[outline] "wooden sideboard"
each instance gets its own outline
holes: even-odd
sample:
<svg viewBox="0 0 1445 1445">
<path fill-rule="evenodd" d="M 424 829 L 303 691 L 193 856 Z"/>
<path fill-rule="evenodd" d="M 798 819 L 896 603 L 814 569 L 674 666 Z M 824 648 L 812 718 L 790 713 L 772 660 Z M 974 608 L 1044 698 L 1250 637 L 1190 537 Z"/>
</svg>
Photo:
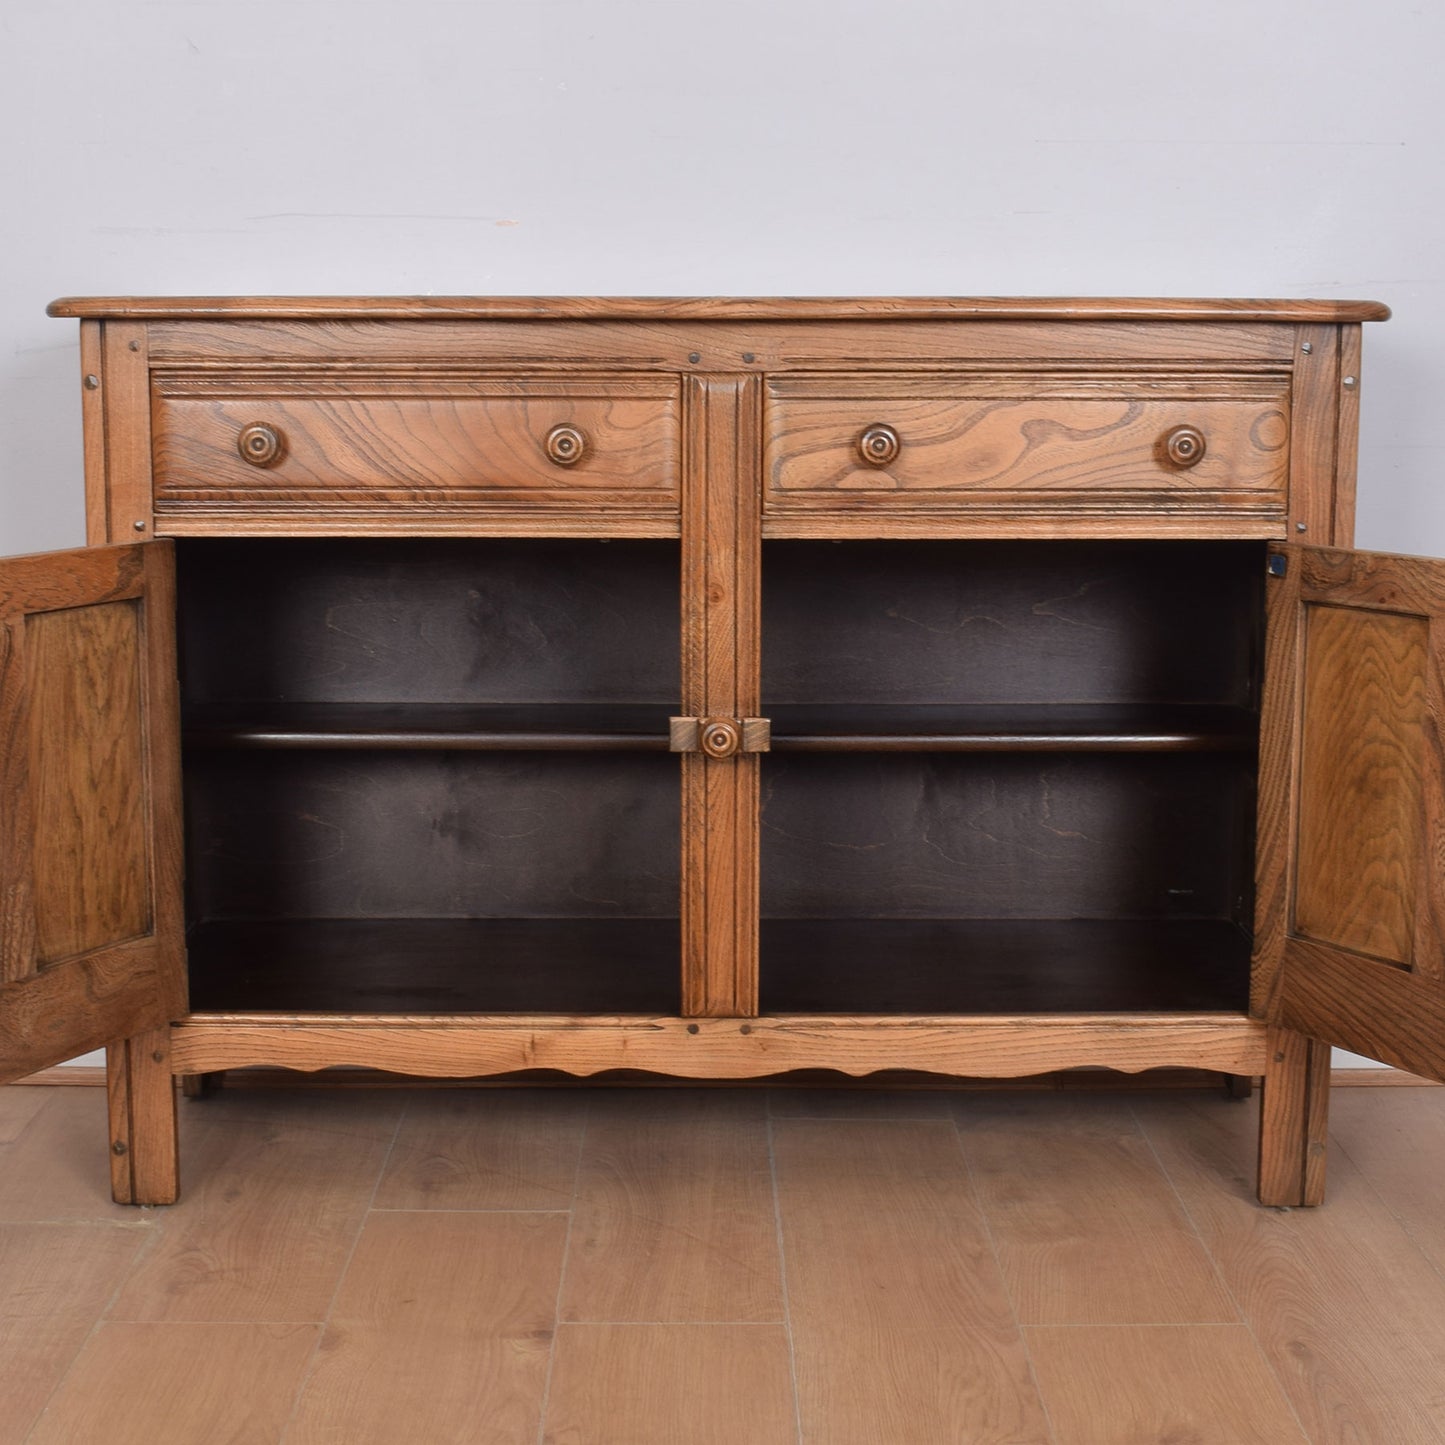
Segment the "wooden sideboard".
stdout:
<svg viewBox="0 0 1445 1445">
<path fill-rule="evenodd" d="M 51 314 L 79 319 L 89 548 L 0 563 L 0 866 L 0 1073 L 9 1078 L 107 1043 L 115 1197 L 156 1204 L 176 1197 L 175 1079 L 251 1065 L 375 1068 L 456 1078 L 540 1069 L 741 1080 L 805 1069 L 1003 1077 L 1079 1067 L 1206 1069 L 1262 1078 L 1260 1199 L 1315 1204 L 1323 1193 L 1329 1043 L 1445 1076 L 1444 563 L 1351 552 L 1361 323 L 1389 314 L 1375 303 L 1289 301 L 108 298 L 56 302 Z"/>
</svg>

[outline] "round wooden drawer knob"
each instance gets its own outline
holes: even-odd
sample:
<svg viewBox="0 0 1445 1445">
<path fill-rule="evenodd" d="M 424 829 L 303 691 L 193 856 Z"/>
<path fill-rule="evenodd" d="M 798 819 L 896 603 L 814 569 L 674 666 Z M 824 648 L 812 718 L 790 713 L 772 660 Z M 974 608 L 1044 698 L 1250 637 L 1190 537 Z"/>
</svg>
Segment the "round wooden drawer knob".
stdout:
<svg viewBox="0 0 1445 1445">
<path fill-rule="evenodd" d="M 270 467 L 280 460 L 285 450 L 284 437 L 278 430 L 263 422 L 246 426 L 238 436 L 237 446 L 241 457 L 247 462 L 258 467 Z"/>
<path fill-rule="evenodd" d="M 729 757 L 736 753 L 741 743 L 740 730 L 734 722 L 727 720 L 711 720 L 704 723 L 700 731 L 700 744 L 702 751 L 711 757 L 721 759 Z"/>
<path fill-rule="evenodd" d="M 548 432 L 544 442 L 544 448 L 549 459 L 558 466 L 569 467 L 575 465 L 582 459 L 587 447 L 585 434 L 574 426 L 563 424 L 554 427 Z"/>
<path fill-rule="evenodd" d="M 1198 428 L 1188 425 L 1182 425 L 1172 429 L 1161 439 L 1161 449 L 1167 462 L 1176 468 L 1185 469 L 1195 466 L 1204 457 L 1206 450 L 1206 439 Z"/>
<path fill-rule="evenodd" d="M 866 428 L 858 437 L 857 448 L 860 458 L 865 464 L 877 467 L 885 467 L 897 458 L 901 445 L 898 435 L 892 427 L 882 423 L 876 423 Z"/>
</svg>

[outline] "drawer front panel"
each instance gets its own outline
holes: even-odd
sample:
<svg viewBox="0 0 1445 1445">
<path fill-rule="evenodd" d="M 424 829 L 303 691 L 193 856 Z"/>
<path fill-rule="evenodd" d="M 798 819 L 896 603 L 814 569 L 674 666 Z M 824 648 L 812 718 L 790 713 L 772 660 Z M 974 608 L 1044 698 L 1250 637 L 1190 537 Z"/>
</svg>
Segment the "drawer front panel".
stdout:
<svg viewBox="0 0 1445 1445">
<path fill-rule="evenodd" d="M 613 513 L 677 517 L 679 496 L 680 406 L 678 382 L 667 376 L 493 378 L 188 375 L 159 373 L 153 386 L 155 508 L 159 517 L 241 512 L 259 515 L 382 510 L 408 513 Z"/>
<path fill-rule="evenodd" d="M 768 398 L 765 514 L 947 513 L 1140 517 L 1152 514 L 1251 517 L 1283 523 L 1287 505 L 1289 411 L 1286 381 L 1273 377 L 1027 377 L 1010 378 L 773 378 Z"/>
</svg>

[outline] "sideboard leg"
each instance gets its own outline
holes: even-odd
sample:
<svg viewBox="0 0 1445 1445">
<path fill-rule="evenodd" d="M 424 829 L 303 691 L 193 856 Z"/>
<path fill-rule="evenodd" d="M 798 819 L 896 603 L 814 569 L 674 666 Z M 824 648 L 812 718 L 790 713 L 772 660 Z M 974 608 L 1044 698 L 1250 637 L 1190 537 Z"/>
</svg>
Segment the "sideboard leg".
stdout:
<svg viewBox="0 0 1445 1445">
<path fill-rule="evenodd" d="M 1331 1053 L 1329 1045 L 1285 1029 L 1270 1029 L 1268 1061 L 1262 1090 L 1259 1141 L 1258 1197 L 1262 1204 L 1277 1206 L 1313 1206 L 1324 1201 Z"/>
<path fill-rule="evenodd" d="M 118 1041 L 107 1048 L 107 1086 L 109 1110 L 112 1193 L 117 1203 L 157 1205 L 175 1203 L 179 1190 L 178 1170 L 177 1107 L 170 1062 L 169 1031 L 165 1028 Z"/>
</svg>

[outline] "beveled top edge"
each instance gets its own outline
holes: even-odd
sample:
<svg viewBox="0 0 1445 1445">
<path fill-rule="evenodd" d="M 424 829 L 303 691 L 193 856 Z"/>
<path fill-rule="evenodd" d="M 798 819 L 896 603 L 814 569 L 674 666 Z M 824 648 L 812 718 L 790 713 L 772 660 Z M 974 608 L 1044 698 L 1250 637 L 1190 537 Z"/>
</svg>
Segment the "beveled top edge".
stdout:
<svg viewBox="0 0 1445 1445">
<path fill-rule="evenodd" d="M 1389 319 L 1391 309 L 1379 302 L 1352 300 L 1105 298 L 875 298 L 475 297 L 330 297 L 64 297 L 47 307 L 50 316 L 116 319 L 346 319 L 595 320 L 604 321 L 929 320 L 971 318 L 1002 320 L 1351 323 Z"/>
</svg>

